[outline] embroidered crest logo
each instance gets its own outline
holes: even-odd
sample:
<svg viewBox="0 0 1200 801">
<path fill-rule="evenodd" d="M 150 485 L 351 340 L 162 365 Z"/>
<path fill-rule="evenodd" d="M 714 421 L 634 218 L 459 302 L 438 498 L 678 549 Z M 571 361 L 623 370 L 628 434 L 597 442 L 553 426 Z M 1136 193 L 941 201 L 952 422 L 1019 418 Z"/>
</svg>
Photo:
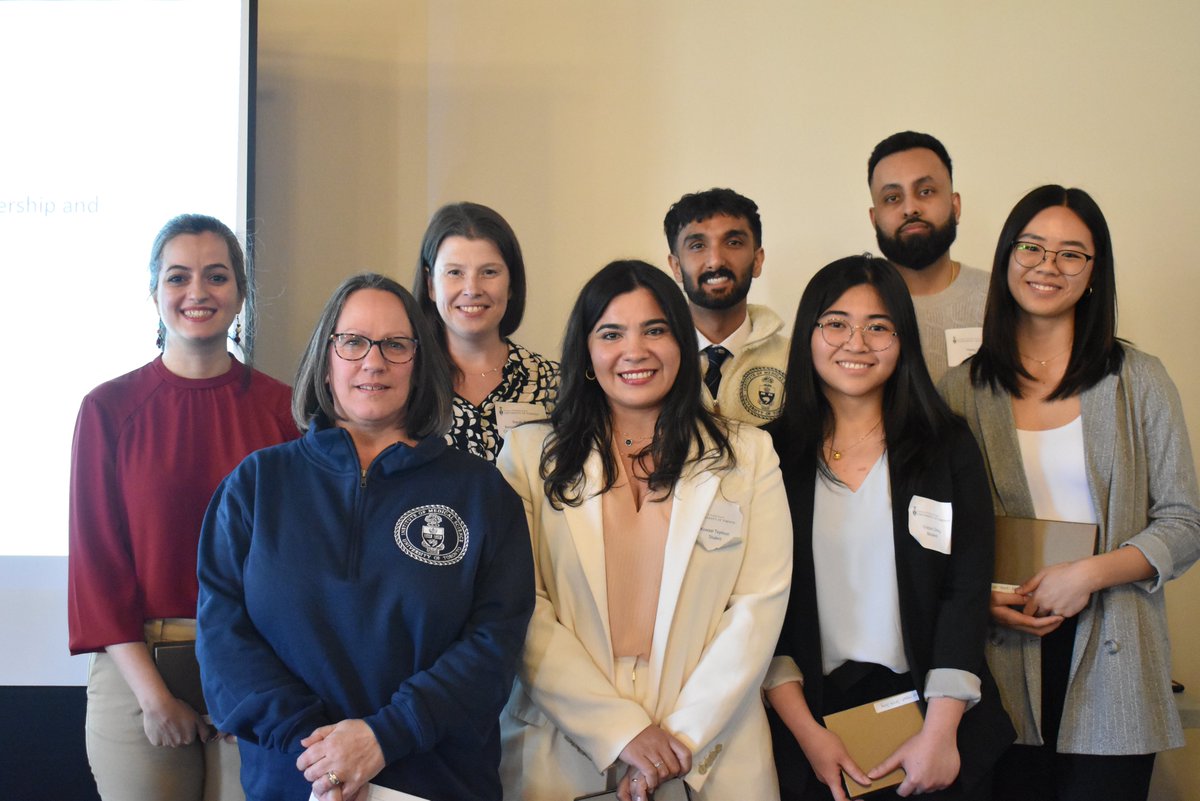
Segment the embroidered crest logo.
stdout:
<svg viewBox="0 0 1200 801">
<path fill-rule="evenodd" d="M 739 396 L 743 408 L 756 417 L 765 420 L 772 420 L 780 414 L 783 402 L 783 389 L 785 373 L 777 368 L 768 366 L 756 366 L 746 371 L 742 378 Z"/>
<path fill-rule="evenodd" d="M 464 521 L 453 509 L 443 505 L 424 505 L 408 511 L 396 523 L 394 533 L 396 543 L 405 554 L 422 563 L 439 566 L 448 566 L 458 563 L 466 554 L 469 542 L 469 531 Z"/>
</svg>

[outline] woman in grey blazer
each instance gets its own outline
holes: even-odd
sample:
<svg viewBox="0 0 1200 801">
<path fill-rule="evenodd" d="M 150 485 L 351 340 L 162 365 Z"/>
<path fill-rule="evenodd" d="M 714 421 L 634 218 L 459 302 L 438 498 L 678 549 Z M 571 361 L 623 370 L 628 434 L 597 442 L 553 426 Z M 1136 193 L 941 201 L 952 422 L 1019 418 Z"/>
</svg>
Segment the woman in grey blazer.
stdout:
<svg viewBox="0 0 1200 801">
<path fill-rule="evenodd" d="M 996 799 L 1146 799 L 1155 753 L 1185 743 L 1169 685 L 1170 658 L 1162 588 L 1200 557 L 1200 496 L 1178 393 L 1159 361 L 1117 340 L 1112 242 L 1101 210 L 1086 192 L 1053 185 L 1032 190 L 1010 213 L 997 244 L 980 352 L 948 374 L 941 385 L 950 406 L 966 418 L 983 450 L 997 515 L 1097 523 L 1099 538 L 1096 556 L 1043 569 L 1011 593 L 993 592 L 989 662 L 1019 740 L 997 769 Z"/>
</svg>

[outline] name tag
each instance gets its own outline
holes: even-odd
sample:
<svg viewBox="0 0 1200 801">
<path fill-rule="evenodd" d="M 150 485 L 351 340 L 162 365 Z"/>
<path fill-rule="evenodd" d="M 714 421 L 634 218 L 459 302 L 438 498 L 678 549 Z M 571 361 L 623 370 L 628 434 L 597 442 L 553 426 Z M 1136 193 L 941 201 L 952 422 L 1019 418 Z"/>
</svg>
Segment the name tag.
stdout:
<svg viewBox="0 0 1200 801">
<path fill-rule="evenodd" d="M 711 506 L 701 526 L 698 538 L 699 544 L 706 550 L 710 551 L 741 543 L 742 515 L 739 505 L 723 500 L 715 500 Z"/>
<path fill-rule="evenodd" d="M 536 403 L 502 402 L 494 403 L 497 430 L 501 438 L 505 438 L 512 429 L 521 423 L 546 419 L 548 414 L 544 406 Z"/>
<path fill-rule="evenodd" d="M 949 555 L 951 552 L 952 514 L 952 504 L 948 502 L 940 502 L 914 495 L 910 502 L 908 513 L 909 533 L 922 547 Z"/>
<path fill-rule="evenodd" d="M 982 327 L 969 327 L 967 328 L 947 329 L 945 333 L 948 367 L 953 367 L 961 363 L 978 351 L 982 340 Z"/>
</svg>

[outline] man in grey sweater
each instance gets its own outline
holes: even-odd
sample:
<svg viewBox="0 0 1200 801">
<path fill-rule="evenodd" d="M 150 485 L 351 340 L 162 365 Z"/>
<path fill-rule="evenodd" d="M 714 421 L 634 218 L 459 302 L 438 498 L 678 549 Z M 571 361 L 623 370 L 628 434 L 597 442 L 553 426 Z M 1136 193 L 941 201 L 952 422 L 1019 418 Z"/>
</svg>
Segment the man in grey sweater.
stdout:
<svg viewBox="0 0 1200 801">
<path fill-rule="evenodd" d="M 882 254 L 898 269 L 910 290 L 918 320 L 922 350 L 930 374 L 936 384 L 949 367 L 954 366 L 975 352 L 979 345 L 989 277 L 989 273 L 954 262 L 948 252 L 956 236 L 956 227 L 961 211 L 961 198 L 953 189 L 951 159 L 942 143 L 929 134 L 906 131 L 889 136 L 875 147 L 868 161 L 868 181 L 873 203 L 869 213 Z"/>
</svg>

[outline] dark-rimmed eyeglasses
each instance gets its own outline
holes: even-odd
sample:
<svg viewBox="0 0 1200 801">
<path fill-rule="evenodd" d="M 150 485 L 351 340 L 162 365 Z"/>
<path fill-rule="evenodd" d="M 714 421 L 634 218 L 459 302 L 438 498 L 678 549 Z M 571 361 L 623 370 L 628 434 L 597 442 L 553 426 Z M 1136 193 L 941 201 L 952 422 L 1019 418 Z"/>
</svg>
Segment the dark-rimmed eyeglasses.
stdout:
<svg viewBox="0 0 1200 801">
<path fill-rule="evenodd" d="M 830 347 L 841 348 L 850 342 L 855 331 L 861 332 L 863 341 L 867 348 L 874 352 L 884 351 L 891 347 L 897 339 L 897 332 L 887 323 L 880 321 L 874 321 L 861 326 L 856 326 L 841 318 L 833 317 L 815 324 L 815 328 L 819 329 L 824 340 Z"/>
<path fill-rule="evenodd" d="M 344 360 L 351 361 L 363 360 L 374 346 L 378 346 L 384 359 L 390 363 L 399 365 L 411 362 L 415 356 L 418 345 L 418 339 L 406 337 L 391 337 L 379 340 L 374 340 L 361 335 L 350 333 L 332 333 L 329 338 L 337 356 Z"/>
<path fill-rule="evenodd" d="M 1054 257 L 1057 269 L 1063 274 L 1069 276 L 1077 275 L 1083 271 L 1087 265 L 1094 257 L 1081 251 L 1071 250 L 1049 250 L 1038 243 L 1018 240 L 1012 246 L 1013 257 L 1017 264 L 1025 269 L 1032 269 L 1042 264 L 1051 253 Z"/>
</svg>

